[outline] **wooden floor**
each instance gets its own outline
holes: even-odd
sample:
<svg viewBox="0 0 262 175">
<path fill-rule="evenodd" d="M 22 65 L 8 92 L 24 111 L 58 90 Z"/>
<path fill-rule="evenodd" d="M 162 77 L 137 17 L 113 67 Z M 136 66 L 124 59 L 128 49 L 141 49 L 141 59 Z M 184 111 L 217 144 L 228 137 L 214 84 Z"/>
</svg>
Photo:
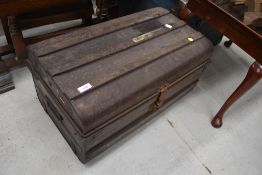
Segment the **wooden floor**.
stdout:
<svg viewBox="0 0 262 175">
<path fill-rule="evenodd" d="M 12 71 L 16 89 L 0 96 L 0 175 L 11 175 L 15 174 L 24 175 L 61 175 L 135 175 L 224 175 L 261 175 L 262 169 L 262 116 L 262 104 L 261 81 L 257 86 L 232 108 L 226 116 L 224 126 L 218 130 L 211 127 L 210 122 L 213 116 L 228 96 L 233 91 L 243 78 L 252 60 L 235 45 L 231 49 L 227 49 L 222 46 L 217 47 L 212 58 L 212 62 L 202 77 L 198 85 L 192 92 L 172 106 L 158 117 L 94 160 L 84 165 L 80 163 L 50 119 L 44 112 L 36 96 L 31 75 L 27 68 L 22 68 Z"/>
</svg>

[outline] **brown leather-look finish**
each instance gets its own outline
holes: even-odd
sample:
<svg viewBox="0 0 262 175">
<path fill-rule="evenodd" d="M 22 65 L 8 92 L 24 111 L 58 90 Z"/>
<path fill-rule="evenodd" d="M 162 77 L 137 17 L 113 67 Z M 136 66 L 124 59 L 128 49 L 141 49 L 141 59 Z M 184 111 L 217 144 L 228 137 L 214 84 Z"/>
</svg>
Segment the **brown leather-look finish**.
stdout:
<svg viewBox="0 0 262 175">
<path fill-rule="evenodd" d="M 155 8 L 149 10 L 103 23 L 95 26 L 88 27 L 35 44 L 29 47 L 29 65 L 33 75 L 38 95 L 41 103 L 47 112 L 56 124 L 80 160 L 86 162 L 132 131 L 160 111 L 166 106 L 185 94 L 193 88 L 209 60 L 213 47 L 210 41 L 178 19 L 168 11 L 161 8 Z"/>
</svg>

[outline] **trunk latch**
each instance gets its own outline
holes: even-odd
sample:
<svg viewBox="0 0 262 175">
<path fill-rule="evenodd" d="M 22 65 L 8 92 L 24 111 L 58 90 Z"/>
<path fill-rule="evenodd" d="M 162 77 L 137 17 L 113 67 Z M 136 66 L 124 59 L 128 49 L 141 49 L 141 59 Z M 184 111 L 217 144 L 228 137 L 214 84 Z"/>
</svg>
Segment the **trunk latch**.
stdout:
<svg viewBox="0 0 262 175">
<path fill-rule="evenodd" d="M 155 111 L 159 109 L 163 104 L 165 99 L 165 95 L 164 95 L 165 93 L 168 89 L 168 85 L 164 85 L 162 86 L 161 86 L 159 90 L 159 94 L 156 101 L 150 106 L 150 111 L 154 112 Z"/>
</svg>

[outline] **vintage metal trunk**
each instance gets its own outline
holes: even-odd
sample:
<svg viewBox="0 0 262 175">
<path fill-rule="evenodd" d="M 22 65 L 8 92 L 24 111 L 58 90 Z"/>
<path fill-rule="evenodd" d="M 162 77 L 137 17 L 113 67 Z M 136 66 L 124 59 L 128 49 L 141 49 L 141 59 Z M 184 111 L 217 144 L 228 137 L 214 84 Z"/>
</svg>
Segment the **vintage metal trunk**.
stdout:
<svg viewBox="0 0 262 175">
<path fill-rule="evenodd" d="M 85 28 L 38 43 L 29 47 L 29 64 L 35 83 L 40 102 L 66 139 L 75 153 L 82 162 L 86 162 L 109 147 L 115 142 L 122 138 L 149 119 L 166 106 L 185 94 L 194 87 L 198 79 L 209 60 L 213 45 L 203 35 L 195 31 L 166 10 L 159 8 L 149 10 L 117 19 L 97 25 Z"/>
</svg>

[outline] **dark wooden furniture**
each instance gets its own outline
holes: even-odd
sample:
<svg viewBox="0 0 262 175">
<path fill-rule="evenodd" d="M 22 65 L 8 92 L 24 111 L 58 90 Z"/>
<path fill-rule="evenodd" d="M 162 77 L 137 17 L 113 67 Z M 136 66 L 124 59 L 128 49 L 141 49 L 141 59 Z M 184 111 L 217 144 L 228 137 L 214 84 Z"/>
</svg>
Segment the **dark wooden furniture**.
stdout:
<svg viewBox="0 0 262 175">
<path fill-rule="evenodd" d="M 30 56 L 28 60 L 40 102 L 68 142 L 75 153 L 81 161 L 85 162 L 102 152 L 150 119 L 170 104 L 190 91 L 196 84 L 198 79 L 208 62 L 213 50 L 213 45 L 209 40 L 177 18 L 167 10 L 160 8 L 155 8 L 82 29 L 28 46 Z"/>
<path fill-rule="evenodd" d="M 61 5 L 68 6 L 69 6 L 77 2 L 79 2 L 82 0 L 1 0 L 0 3 L 0 16 L 8 16 L 17 15 L 29 12 L 36 12 L 45 9 L 49 9 L 55 7 L 60 7 Z"/>
<path fill-rule="evenodd" d="M 206 20 L 210 25 L 214 27 L 221 32 L 231 40 L 224 44 L 229 47 L 233 42 L 254 58 L 256 62 L 252 64 L 249 70 L 245 79 L 233 94 L 228 99 L 212 121 L 212 125 L 217 128 L 222 127 L 222 120 L 225 113 L 230 107 L 234 103 L 257 83 L 261 79 L 262 75 L 262 36 L 258 33 L 244 24 L 243 22 L 233 16 L 227 11 L 208 0 L 190 0 L 186 7 L 191 11 L 200 17 Z"/>
<path fill-rule="evenodd" d="M 42 40 L 62 34 L 72 30 L 79 26 L 72 28 L 28 38 L 24 38 L 22 31 L 26 29 L 32 28 L 44 25 L 60 22 L 82 18 L 82 24 L 87 25 L 91 24 L 92 20 L 93 8 L 91 0 L 44 0 L 40 1 L 36 0 L 11 0 L 9 1 L 0 1 L 0 15 L 2 24 L 8 45 L 0 48 L 0 57 L 15 51 L 18 61 L 11 60 L 13 61 L 8 60 L 8 62 L 12 64 L 5 65 L 5 61 L 1 61 L 2 66 L 0 68 L 0 72 L 4 72 L 8 75 L 8 67 L 11 66 L 12 67 L 21 62 L 24 62 L 20 60 L 27 59 L 27 54 L 26 45 L 41 41 Z M 5 89 L 2 91 L 0 87 L 0 92 L 3 92 L 7 90 Z M 0 81 L 4 82 L 2 77 Z M 7 76 L 11 79 L 11 76 Z"/>
<path fill-rule="evenodd" d="M 45 25 L 82 18 L 82 25 L 91 25 L 92 21 L 93 8 L 91 0 L 84 1 L 76 0 L 72 1 L 70 5 L 65 5 L 61 2 L 60 6 L 51 7 L 47 8 L 42 7 L 36 12 L 34 8 L 27 12 L 13 15 L 7 17 L 3 17 L 4 23 L 8 22 L 8 26 L 3 24 L 5 33 L 6 37 L 7 35 L 8 43 L 12 44 L 15 50 L 18 59 L 26 59 L 27 57 L 26 45 L 35 42 L 67 32 L 67 30 L 65 30 L 47 35 L 38 36 L 37 39 L 33 38 L 25 39 L 21 31 L 28 29 Z M 8 4 L 5 5 L 8 6 Z"/>
<path fill-rule="evenodd" d="M 7 46 L 3 47 L 0 47 L 0 94 L 6 92 L 15 88 L 14 84 L 13 83 L 11 73 L 10 75 L 9 70 L 3 59 L 2 59 L 4 55 L 8 54 L 14 50 L 11 49 Z"/>
<path fill-rule="evenodd" d="M 1 59 L 1 55 L 0 57 L 0 94 L 6 92 L 15 88 L 14 84 L 13 84 L 11 75 L 8 71 L 8 69 L 2 60 Z"/>
</svg>

